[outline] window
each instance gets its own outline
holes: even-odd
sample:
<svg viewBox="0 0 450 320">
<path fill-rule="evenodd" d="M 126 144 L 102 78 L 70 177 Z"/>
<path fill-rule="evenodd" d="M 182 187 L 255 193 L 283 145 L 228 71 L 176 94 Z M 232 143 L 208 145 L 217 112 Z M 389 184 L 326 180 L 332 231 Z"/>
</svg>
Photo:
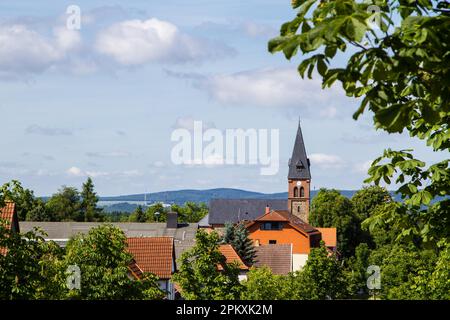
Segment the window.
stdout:
<svg viewBox="0 0 450 320">
<path fill-rule="evenodd" d="M 298 188 L 296 187 L 294 187 L 294 197 L 298 197 Z"/>
<path fill-rule="evenodd" d="M 305 196 L 304 193 L 304 187 L 301 187 L 300 190 L 300 197 L 304 197 Z"/>
<path fill-rule="evenodd" d="M 277 241 L 275 240 L 269 240 L 269 244 L 273 244 L 272 245 L 277 243 Z"/>
<path fill-rule="evenodd" d="M 264 222 L 263 224 L 262 222 L 260 229 L 263 230 L 282 230 L 282 223 L 280 222 Z"/>
</svg>

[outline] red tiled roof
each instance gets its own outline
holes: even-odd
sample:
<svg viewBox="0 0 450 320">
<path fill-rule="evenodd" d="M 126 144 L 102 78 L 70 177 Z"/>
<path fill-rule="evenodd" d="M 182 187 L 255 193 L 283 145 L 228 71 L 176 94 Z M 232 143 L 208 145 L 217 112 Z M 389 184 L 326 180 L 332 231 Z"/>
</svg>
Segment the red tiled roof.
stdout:
<svg viewBox="0 0 450 320">
<path fill-rule="evenodd" d="M 234 249 L 230 244 L 224 244 L 219 246 L 219 250 L 223 256 L 225 256 L 227 265 L 228 264 L 230 264 L 234 262 L 237 262 L 240 270 L 248 270 L 248 267 L 244 264 L 242 260 Z M 218 267 L 219 270 L 223 270 L 223 268 L 220 264 Z"/>
<path fill-rule="evenodd" d="M 337 245 L 337 233 L 336 228 L 316 228 L 321 232 L 322 236 L 322 239 L 327 247 L 336 247 Z"/>
<path fill-rule="evenodd" d="M 6 201 L 4 207 L 0 208 L 0 223 L 4 225 L 5 225 L 8 230 L 11 230 L 14 222 L 15 208 L 15 203 L 10 201 Z M 1 247 L 0 248 L 0 255 L 6 255 L 7 251 L 7 248 Z"/>
<path fill-rule="evenodd" d="M 1 223 L 4 223 L 6 219 L 7 228 L 10 230 L 12 226 L 15 209 L 15 203 L 10 201 L 6 201 L 5 204 L 6 205 L 2 208 L 0 208 L 0 217 Z"/>
<path fill-rule="evenodd" d="M 271 269 L 273 274 L 282 275 L 286 275 L 292 271 L 292 244 L 275 244 L 273 245 L 263 245 L 255 247 L 256 253 L 256 261 L 254 265 L 256 268 L 266 266 Z"/>
<path fill-rule="evenodd" d="M 127 238 L 128 250 L 133 256 L 135 261 L 129 267 L 131 271 L 137 274 L 140 272 L 149 272 L 154 274 L 161 279 L 170 279 L 175 268 L 174 263 L 174 247 L 173 238 L 169 237 L 140 237 L 138 238 Z"/>
</svg>

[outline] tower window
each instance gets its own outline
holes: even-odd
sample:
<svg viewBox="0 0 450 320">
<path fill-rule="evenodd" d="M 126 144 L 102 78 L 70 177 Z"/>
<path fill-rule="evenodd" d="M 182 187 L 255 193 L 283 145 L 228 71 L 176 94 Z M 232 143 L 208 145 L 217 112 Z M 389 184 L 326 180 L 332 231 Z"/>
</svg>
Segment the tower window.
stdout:
<svg viewBox="0 0 450 320">
<path fill-rule="evenodd" d="M 300 197 L 304 197 L 305 195 L 304 191 L 304 187 L 301 187 L 300 190 Z"/>
<path fill-rule="evenodd" d="M 301 211 L 301 207 L 299 205 L 297 208 L 297 212 L 300 212 Z"/>
<path fill-rule="evenodd" d="M 296 187 L 294 187 L 294 197 L 298 197 L 298 188 Z"/>
</svg>

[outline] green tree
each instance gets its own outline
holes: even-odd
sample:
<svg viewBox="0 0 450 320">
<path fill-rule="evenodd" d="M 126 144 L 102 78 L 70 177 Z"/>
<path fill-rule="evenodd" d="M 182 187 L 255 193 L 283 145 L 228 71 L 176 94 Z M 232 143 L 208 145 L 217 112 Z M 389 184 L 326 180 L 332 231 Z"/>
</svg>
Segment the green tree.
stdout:
<svg viewBox="0 0 450 320">
<path fill-rule="evenodd" d="M 354 295 L 368 294 L 367 281 L 367 269 L 369 265 L 369 260 L 371 253 L 371 251 L 367 243 L 360 243 L 356 248 L 354 257 L 351 257 L 347 263 L 348 268 L 346 270 L 348 279 L 350 279 L 349 292 Z"/>
<path fill-rule="evenodd" d="M 238 276 L 239 270 L 237 266 L 233 264 L 227 264 L 224 256 L 220 253 L 219 248 L 220 239 L 219 235 L 215 232 L 208 233 L 200 229 L 196 235 L 194 247 L 183 253 L 179 261 L 179 270 L 174 274 L 173 279 L 175 283 L 179 284 L 182 290 L 182 295 L 185 299 L 192 300 L 222 300 L 239 299 L 242 290 L 242 286 L 239 282 Z"/>
<path fill-rule="evenodd" d="M 102 209 L 98 208 L 97 205 L 99 199 L 97 195 L 94 190 L 94 185 L 92 179 L 88 177 L 87 181 L 83 184 L 81 194 L 81 212 L 84 217 L 84 221 L 88 222 L 95 221 L 103 221 Z"/>
<path fill-rule="evenodd" d="M 243 223 L 239 223 L 235 225 L 226 222 L 224 234 L 221 242 L 231 244 L 241 258 L 244 263 L 248 266 L 252 266 L 255 261 L 256 255 L 256 251 L 252 241 L 249 237 L 249 232 Z"/>
<path fill-rule="evenodd" d="M 247 275 L 247 279 L 242 283 L 244 288 L 241 295 L 241 299 L 246 300 L 287 300 L 291 297 L 286 296 L 286 292 L 284 289 L 286 282 L 285 277 L 278 275 L 274 275 L 271 270 L 267 267 L 256 268 L 251 268 Z"/>
<path fill-rule="evenodd" d="M 232 244 L 235 238 L 235 228 L 234 224 L 230 222 L 226 222 L 224 226 L 223 236 L 222 237 L 222 241 L 223 243 Z"/>
<path fill-rule="evenodd" d="M 337 247 L 340 254 L 344 257 L 349 257 L 353 255 L 356 247 L 360 241 L 358 237 L 361 233 L 360 224 L 353 212 L 351 201 L 334 189 L 330 190 L 322 188 L 313 199 L 311 203 L 310 223 L 314 226 L 319 227 L 333 227 L 337 228 Z"/>
<path fill-rule="evenodd" d="M 48 212 L 45 202 L 41 199 L 40 198 L 36 199 L 32 209 L 26 213 L 26 220 L 29 221 L 52 221 L 52 217 Z"/>
<path fill-rule="evenodd" d="M 149 222 L 166 222 L 167 220 L 167 211 L 164 207 L 162 203 L 158 202 L 148 207 L 145 214 L 145 220 Z M 141 221 L 144 222 L 146 221 Z"/>
<path fill-rule="evenodd" d="M 334 255 L 330 255 L 322 240 L 320 248 L 312 248 L 306 264 L 302 270 L 294 274 L 291 279 L 292 282 L 291 289 L 292 298 L 302 300 L 314 300 L 337 299 L 347 298 L 349 294 L 348 290 L 349 280 L 346 276 L 343 268 Z"/>
<path fill-rule="evenodd" d="M 360 98 L 361 104 L 353 116 L 356 120 L 368 108 L 373 114 L 374 126 L 389 133 L 400 133 L 407 130 L 411 137 L 422 139 L 434 152 L 442 152 L 447 159 L 428 166 L 424 162 L 414 158 L 410 150 L 395 151 L 387 149 L 382 156 L 373 161 L 367 181 L 377 184 L 382 180 L 389 185 L 394 179 L 399 186 L 398 191 L 405 200 L 398 204 L 394 214 L 381 216 L 390 224 L 397 225 L 402 232 L 398 236 L 409 238 L 416 235 L 432 245 L 446 246 L 450 236 L 450 172 L 448 154 L 450 147 L 450 78 L 449 29 L 450 25 L 448 1 L 423 0 L 413 1 L 398 1 L 377 0 L 373 3 L 382 10 L 375 14 L 369 7 L 372 3 L 353 0 L 331 1 L 307 0 L 292 0 L 292 6 L 299 11 L 294 19 L 283 24 L 280 30 L 280 36 L 270 41 L 268 51 L 275 52 L 282 51 L 289 60 L 300 51 L 303 56 L 298 68 L 300 75 L 311 78 L 316 67 L 324 88 L 332 86 L 336 81 L 340 82 L 348 97 Z M 371 18 L 378 18 L 379 30 L 373 28 L 366 21 Z M 375 224 L 381 218 L 375 215 L 369 220 Z M 345 65 L 338 66 L 341 57 Z"/>
<path fill-rule="evenodd" d="M 145 275 L 145 278 L 139 281 L 133 280 L 129 277 L 129 266 L 132 260 L 131 254 L 126 251 L 126 238 L 123 232 L 118 228 L 111 225 L 101 225 L 101 226 L 91 229 L 87 235 L 79 234 L 68 242 L 66 250 L 65 262 L 67 266 L 71 265 L 75 265 L 79 267 L 81 272 L 81 286 L 80 290 L 76 289 L 70 291 L 68 297 L 72 299 L 100 300 L 135 299 L 158 299 L 163 297 L 163 293 L 158 286 L 156 277 L 149 274 Z"/>
<path fill-rule="evenodd" d="M 60 299 L 64 297 L 65 281 L 62 255 L 63 251 L 58 245 L 53 242 L 46 242 L 39 231 L 36 230 L 22 234 L 12 232 L 2 224 L 0 222 L 0 247 L 5 251 L 0 256 L 0 299 L 24 299 L 28 300 L 33 299 Z"/>
<path fill-rule="evenodd" d="M 20 221 L 25 221 L 27 216 L 28 212 L 32 211 L 37 201 L 34 195 L 33 191 L 23 188 L 20 182 L 16 180 L 12 180 L 11 182 L 6 183 L 0 188 L 3 200 L 8 200 L 14 202 L 16 206 L 16 210 L 18 217 Z"/>
<path fill-rule="evenodd" d="M 62 188 L 47 201 L 46 206 L 47 209 L 52 218 L 52 221 L 84 221 L 84 217 L 82 213 L 81 208 L 80 194 L 76 188 L 63 186 Z"/>
<path fill-rule="evenodd" d="M 413 299 L 410 289 L 413 285 L 414 278 L 421 272 L 434 269 L 436 258 L 436 254 L 431 250 L 418 250 L 412 245 L 393 244 L 395 245 L 389 245 L 379 248 L 371 253 L 369 260 L 371 265 L 376 265 L 380 266 L 381 276 L 381 288 L 379 293 L 381 298 L 386 299 Z"/>
<path fill-rule="evenodd" d="M 138 206 L 135 210 L 129 217 L 129 221 L 132 222 L 139 222 L 141 223 L 146 222 L 147 218 L 146 215 L 143 210 L 142 206 Z"/>
<path fill-rule="evenodd" d="M 370 217 L 377 206 L 385 204 L 393 201 L 391 196 L 389 192 L 384 188 L 376 185 L 366 186 L 359 190 L 353 195 L 351 199 L 353 211 L 356 216 L 361 222 L 365 220 Z"/>
</svg>

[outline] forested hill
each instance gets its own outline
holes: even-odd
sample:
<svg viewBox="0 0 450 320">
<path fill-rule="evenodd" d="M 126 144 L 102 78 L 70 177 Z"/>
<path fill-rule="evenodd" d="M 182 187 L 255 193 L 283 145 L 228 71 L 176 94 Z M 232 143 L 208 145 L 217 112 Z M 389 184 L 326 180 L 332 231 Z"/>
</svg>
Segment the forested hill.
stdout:
<svg viewBox="0 0 450 320">
<path fill-rule="evenodd" d="M 148 193 L 146 196 L 142 194 L 126 195 L 110 197 L 101 197 L 100 201 L 113 201 L 117 202 L 138 201 L 142 201 L 146 200 L 151 203 L 156 202 L 183 204 L 188 201 L 197 202 L 203 202 L 208 203 L 210 199 L 218 198 L 227 199 L 287 199 L 287 192 L 275 193 L 261 193 L 237 189 L 223 188 L 219 188 L 215 189 L 199 190 L 188 189 L 184 190 L 168 191 L 152 193 Z M 341 190 L 341 193 L 345 196 L 350 198 L 357 190 Z M 312 190 L 312 198 L 317 194 L 318 190 Z"/>
</svg>

